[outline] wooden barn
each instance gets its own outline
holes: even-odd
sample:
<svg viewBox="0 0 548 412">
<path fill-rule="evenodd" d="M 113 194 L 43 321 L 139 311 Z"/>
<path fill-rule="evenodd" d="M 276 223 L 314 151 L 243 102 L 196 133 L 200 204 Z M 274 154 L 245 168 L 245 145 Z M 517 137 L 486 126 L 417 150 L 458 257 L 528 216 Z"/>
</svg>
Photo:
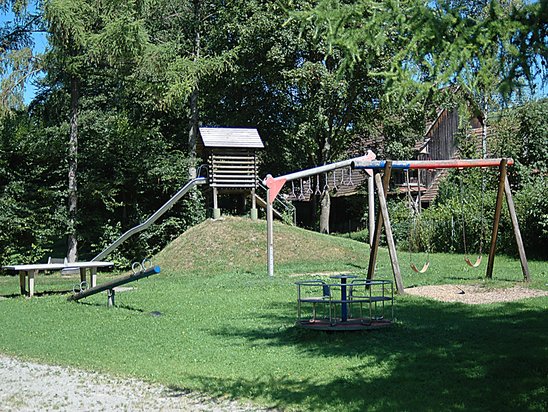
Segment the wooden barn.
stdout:
<svg viewBox="0 0 548 412">
<path fill-rule="evenodd" d="M 200 127 L 197 145 L 197 152 L 208 165 L 208 182 L 211 189 L 213 208 L 213 218 L 219 218 L 221 214 L 219 203 L 219 195 L 239 195 L 241 199 L 251 198 L 251 217 L 256 220 L 257 212 L 255 198 L 255 193 L 259 179 L 257 151 L 265 148 L 256 128 L 247 128 Z"/>
</svg>

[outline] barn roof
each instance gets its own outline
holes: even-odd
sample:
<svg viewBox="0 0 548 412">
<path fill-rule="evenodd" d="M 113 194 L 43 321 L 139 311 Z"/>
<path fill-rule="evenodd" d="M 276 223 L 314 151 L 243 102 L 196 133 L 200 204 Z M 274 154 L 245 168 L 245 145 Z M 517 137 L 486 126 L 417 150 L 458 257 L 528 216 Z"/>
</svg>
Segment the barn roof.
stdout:
<svg viewBox="0 0 548 412">
<path fill-rule="evenodd" d="M 199 129 L 204 147 L 242 148 L 265 148 L 257 130 L 253 128 L 232 128 L 210 127 L 200 127 Z"/>
</svg>

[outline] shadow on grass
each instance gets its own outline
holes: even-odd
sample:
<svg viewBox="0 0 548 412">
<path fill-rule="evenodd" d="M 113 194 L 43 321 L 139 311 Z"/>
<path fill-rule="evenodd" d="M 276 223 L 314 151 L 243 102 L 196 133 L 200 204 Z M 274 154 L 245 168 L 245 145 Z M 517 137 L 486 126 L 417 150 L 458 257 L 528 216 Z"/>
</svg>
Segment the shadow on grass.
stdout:
<svg viewBox="0 0 548 412">
<path fill-rule="evenodd" d="M 141 313 L 146 312 L 142 309 L 133 307 L 129 305 L 124 304 L 120 305 L 119 304 L 115 304 L 113 308 L 118 309 L 122 309 L 126 310 Z M 104 304 L 93 302 L 88 302 L 79 300 L 79 301 L 73 303 L 80 305 L 95 307 L 108 307 L 106 299 Z"/>
<path fill-rule="evenodd" d="M 65 295 L 73 292 L 71 291 L 73 290 L 52 290 L 54 291 L 49 290 L 51 291 L 47 291 L 35 292 L 33 296 L 34 297 L 45 297 L 50 296 Z M 0 295 L 0 297 L 5 298 L 15 298 L 28 297 L 28 295 L 23 295 L 19 293 L 12 293 L 14 294 Z"/>
<path fill-rule="evenodd" d="M 256 345 L 295 348 L 313 366 L 316 360 L 334 359 L 327 374 L 319 376 L 302 371 L 301 377 L 270 374 L 257 379 L 218 379 L 214 377 L 194 376 L 197 383 L 212 393 L 225 394 L 237 398 L 262 398 L 279 407 L 303 410 L 339 410 L 352 411 L 375 410 L 548 410 L 548 318 L 544 309 L 517 302 L 508 303 L 479 308 L 458 304 L 405 300 L 397 308 L 398 321 L 391 329 L 362 332 L 331 333 L 303 330 L 292 326 L 279 329 L 281 324 L 287 324 L 289 311 L 273 317 L 269 313 L 263 315 L 278 329 L 238 330 L 233 327 L 217 332 L 226 339 L 242 337 Z M 278 312 L 283 308 L 277 307 L 272 312 Z"/>
</svg>

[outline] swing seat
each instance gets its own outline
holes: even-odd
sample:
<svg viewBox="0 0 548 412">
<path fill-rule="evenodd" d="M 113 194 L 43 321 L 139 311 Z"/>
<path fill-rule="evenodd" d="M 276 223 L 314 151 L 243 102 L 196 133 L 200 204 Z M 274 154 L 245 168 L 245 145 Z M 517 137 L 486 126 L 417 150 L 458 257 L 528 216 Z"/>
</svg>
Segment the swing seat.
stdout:
<svg viewBox="0 0 548 412">
<path fill-rule="evenodd" d="M 475 264 L 474 262 L 473 264 L 470 259 L 467 257 L 464 258 L 464 259 L 467 264 L 468 265 L 473 268 L 477 268 L 481 263 L 482 261 L 482 257 L 480 254 L 476 260 Z"/>
<path fill-rule="evenodd" d="M 412 270 L 416 273 L 424 273 L 428 270 L 430 263 L 430 261 L 428 261 L 423 265 L 422 269 L 419 270 L 414 263 L 410 263 L 410 266 Z"/>
</svg>

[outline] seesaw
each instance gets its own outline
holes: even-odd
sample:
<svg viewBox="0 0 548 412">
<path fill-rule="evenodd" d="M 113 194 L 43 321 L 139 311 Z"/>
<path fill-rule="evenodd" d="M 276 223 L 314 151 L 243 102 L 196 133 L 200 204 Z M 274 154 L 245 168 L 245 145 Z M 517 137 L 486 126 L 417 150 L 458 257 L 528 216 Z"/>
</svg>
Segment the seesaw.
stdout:
<svg viewBox="0 0 548 412">
<path fill-rule="evenodd" d="M 108 299 L 107 304 L 109 307 L 114 306 L 115 300 L 115 292 L 114 288 L 131 282 L 135 281 L 160 273 L 160 266 L 152 266 L 146 269 L 144 267 L 144 262 L 141 264 L 137 262 L 132 266 L 135 271 L 135 265 L 139 265 L 142 270 L 136 271 L 132 274 L 120 277 L 108 282 L 86 289 L 85 288 L 85 282 L 81 282 L 84 284 L 80 284 L 80 291 L 68 297 L 67 301 L 77 301 L 86 297 L 105 291 L 107 291 L 107 297 Z"/>
</svg>

